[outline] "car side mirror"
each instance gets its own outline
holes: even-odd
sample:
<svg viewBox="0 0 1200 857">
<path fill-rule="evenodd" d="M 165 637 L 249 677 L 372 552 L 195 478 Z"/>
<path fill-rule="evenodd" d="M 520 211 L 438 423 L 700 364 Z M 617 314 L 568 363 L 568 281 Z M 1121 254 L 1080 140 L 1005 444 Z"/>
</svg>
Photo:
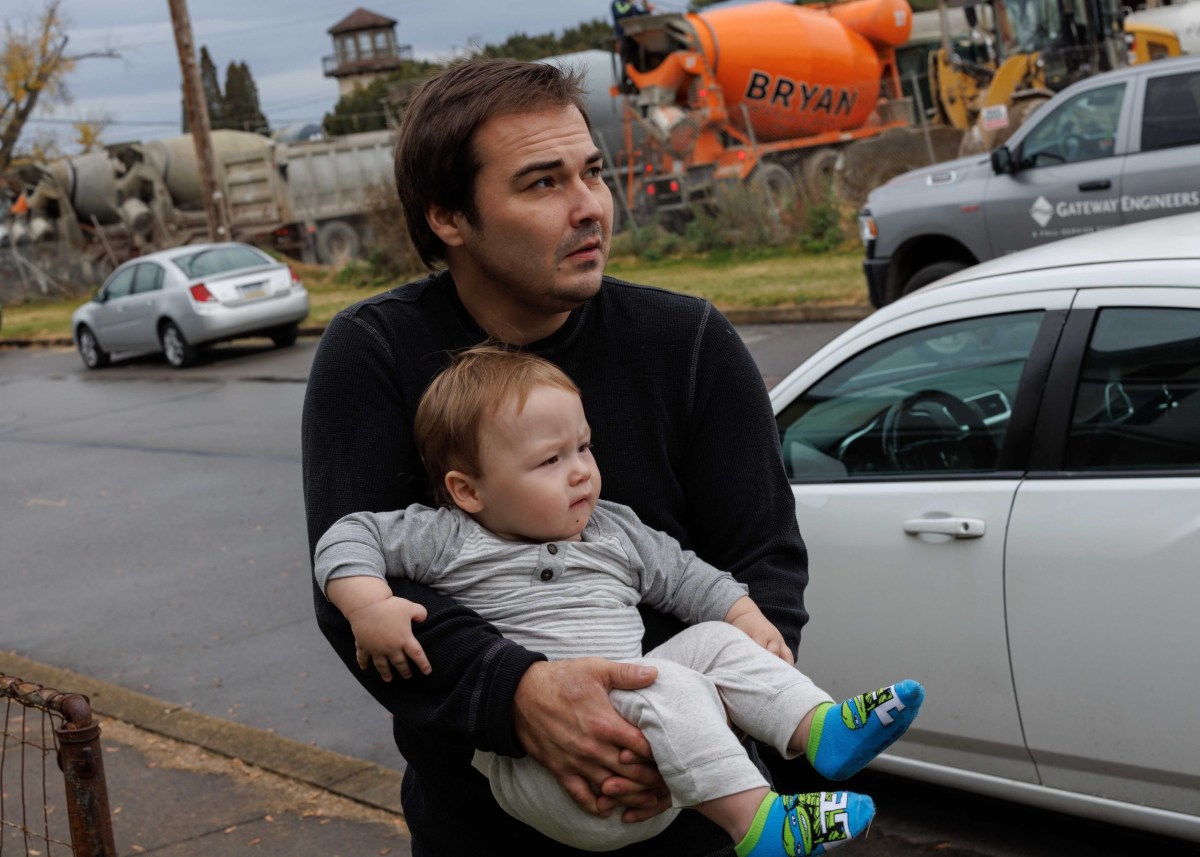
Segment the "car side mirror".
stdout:
<svg viewBox="0 0 1200 857">
<path fill-rule="evenodd" d="M 1002 146 L 990 152 L 991 165 L 995 174 L 1004 174 L 1016 172 L 1017 165 L 1011 150 L 1006 146 Z"/>
<path fill-rule="evenodd" d="M 105 303 L 107 299 L 107 294 L 103 291 L 99 291 L 93 296 L 92 301 L 101 304 Z"/>
</svg>

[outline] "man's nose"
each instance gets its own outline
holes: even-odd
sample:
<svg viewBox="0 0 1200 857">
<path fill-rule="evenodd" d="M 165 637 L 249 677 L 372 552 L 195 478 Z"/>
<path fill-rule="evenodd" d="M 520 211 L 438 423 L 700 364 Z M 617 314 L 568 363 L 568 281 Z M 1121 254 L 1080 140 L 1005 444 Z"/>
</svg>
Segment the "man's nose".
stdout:
<svg viewBox="0 0 1200 857">
<path fill-rule="evenodd" d="M 610 193 L 607 186 L 601 182 L 591 186 L 581 178 L 575 181 L 575 195 L 572 213 L 572 224 L 577 226 L 589 222 L 601 220 L 604 214 L 605 206 L 602 198 Z"/>
</svg>

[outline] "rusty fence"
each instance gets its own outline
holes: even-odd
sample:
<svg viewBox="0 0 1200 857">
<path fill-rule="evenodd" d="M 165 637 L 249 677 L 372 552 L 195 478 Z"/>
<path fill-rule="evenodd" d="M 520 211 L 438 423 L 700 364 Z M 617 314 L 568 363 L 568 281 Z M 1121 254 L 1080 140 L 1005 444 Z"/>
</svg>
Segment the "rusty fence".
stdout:
<svg viewBox="0 0 1200 857">
<path fill-rule="evenodd" d="M 84 695 L 59 692 L 0 673 L 0 704 L 6 711 L 0 738 L 0 857 L 7 854 L 45 855 L 64 854 L 76 857 L 115 857 L 116 853 L 99 737 L 101 728 L 93 721 L 90 703 Z M 60 777 L 65 784 L 65 795 L 58 785 Z"/>
</svg>

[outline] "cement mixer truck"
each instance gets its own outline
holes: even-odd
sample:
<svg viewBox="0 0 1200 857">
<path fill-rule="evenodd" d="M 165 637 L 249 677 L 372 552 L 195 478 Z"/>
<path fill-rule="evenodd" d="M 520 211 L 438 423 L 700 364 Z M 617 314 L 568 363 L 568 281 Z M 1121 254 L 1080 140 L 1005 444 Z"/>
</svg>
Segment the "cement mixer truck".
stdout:
<svg viewBox="0 0 1200 857">
<path fill-rule="evenodd" d="M 165 139 L 115 145 L 106 150 L 24 167 L 19 175 L 23 201 L 1 219 L 0 280 L 42 285 L 92 287 L 120 262 L 153 250 L 207 240 L 208 229 L 202 201 L 202 186 L 190 134 Z M 277 142 L 257 134 L 217 129 L 212 135 L 218 182 L 228 210 L 233 239 L 276 248 L 295 257 L 336 264 L 359 254 L 367 235 L 368 188 L 391 182 L 393 135 L 390 131 L 369 132 L 317 141 Z"/>
<path fill-rule="evenodd" d="M 913 14 L 907 0 L 853 0 L 822 6 L 800 6 L 768 0 L 692 13 L 653 14 L 621 19 L 628 39 L 623 77 L 612 90 L 624 96 L 628 123 L 645 137 L 645 145 L 627 151 L 630 203 L 669 221 L 709 197 L 721 182 L 747 182 L 766 189 L 773 198 L 825 192 L 840 153 L 855 142 L 902 130 L 917 144 L 920 137 L 911 133 L 912 102 L 903 96 L 894 50 L 908 40 Z M 929 162 L 923 146 L 911 145 L 915 159 L 895 164 L 896 173 Z"/>
</svg>

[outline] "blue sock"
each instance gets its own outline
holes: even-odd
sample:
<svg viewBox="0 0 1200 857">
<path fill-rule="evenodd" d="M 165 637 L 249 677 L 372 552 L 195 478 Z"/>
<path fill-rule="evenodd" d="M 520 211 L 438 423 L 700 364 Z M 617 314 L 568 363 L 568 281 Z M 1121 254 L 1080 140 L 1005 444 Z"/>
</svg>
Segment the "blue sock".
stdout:
<svg viewBox="0 0 1200 857">
<path fill-rule="evenodd" d="M 915 681 L 906 679 L 892 686 L 854 697 L 837 706 L 827 703 L 819 708 L 814 717 L 805 754 L 815 770 L 822 776 L 832 780 L 846 779 L 863 768 L 880 753 L 903 735 L 917 714 L 924 697 L 924 689 Z"/>
<path fill-rule="evenodd" d="M 746 836 L 735 848 L 738 857 L 811 857 L 858 836 L 868 828 L 876 810 L 870 797 L 849 792 L 822 792 L 794 795 L 780 795 L 772 791 L 764 799 Z"/>
</svg>

